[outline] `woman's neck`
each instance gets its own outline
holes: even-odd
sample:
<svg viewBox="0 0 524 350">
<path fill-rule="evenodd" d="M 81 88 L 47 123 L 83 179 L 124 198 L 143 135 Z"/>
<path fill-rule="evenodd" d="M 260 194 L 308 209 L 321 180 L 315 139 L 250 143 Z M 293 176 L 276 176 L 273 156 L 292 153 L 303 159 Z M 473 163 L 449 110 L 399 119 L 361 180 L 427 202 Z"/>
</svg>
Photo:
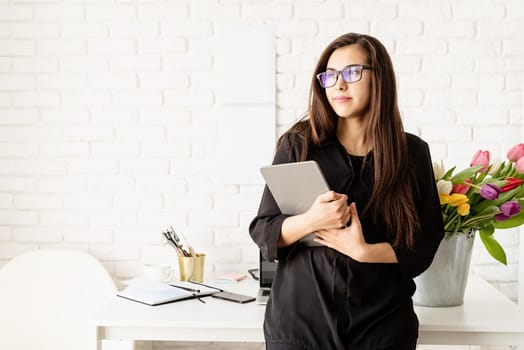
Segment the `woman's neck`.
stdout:
<svg viewBox="0 0 524 350">
<path fill-rule="evenodd" d="M 337 129 L 337 135 L 340 142 L 344 147 L 348 153 L 353 155 L 362 156 L 366 155 L 370 151 L 368 145 L 366 145 L 365 132 L 365 123 L 359 120 L 353 119 L 348 119 L 340 118 L 338 122 Z"/>
</svg>

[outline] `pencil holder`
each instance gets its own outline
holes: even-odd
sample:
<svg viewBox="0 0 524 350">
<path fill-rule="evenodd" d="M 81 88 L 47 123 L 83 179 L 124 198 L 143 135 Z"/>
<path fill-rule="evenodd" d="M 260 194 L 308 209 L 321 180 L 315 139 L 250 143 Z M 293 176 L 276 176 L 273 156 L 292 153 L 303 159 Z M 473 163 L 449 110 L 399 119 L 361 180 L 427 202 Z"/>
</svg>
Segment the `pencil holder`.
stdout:
<svg viewBox="0 0 524 350">
<path fill-rule="evenodd" d="M 192 256 L 188 257 L 178 255 L 180 281 L 190 281 L 203 282 L 204 270 L 205 254 L 196 254 L 196 256 Z"/>
</svg>

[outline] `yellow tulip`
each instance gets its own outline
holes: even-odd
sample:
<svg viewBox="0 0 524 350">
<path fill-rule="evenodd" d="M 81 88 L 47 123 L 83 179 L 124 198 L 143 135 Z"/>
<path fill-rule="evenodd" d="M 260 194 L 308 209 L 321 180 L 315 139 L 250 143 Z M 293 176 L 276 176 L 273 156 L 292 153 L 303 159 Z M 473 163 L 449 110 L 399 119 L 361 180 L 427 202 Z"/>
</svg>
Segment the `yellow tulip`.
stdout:
<svg viewBox="0 0 524 350">
<path fill-rule="evenodd" d="M 469 214 L 470 212 L 470 205 L 467 203 L 463 203 L 457 207 L 457 213 L 462 216 L 465 216 Z"/>
<path fill-rule="evenodd" d="M 448 204 L 451 196 L 446 194 L 440 194 L 439 192 L 439 197 L 440 203 L 441 205 Z"/>
<path fill-rule="evenodd" d="M 458 205 L 464 204 L 468 202 L 468 198 L 466 195 L 457 193 L 454 193 L 450 195 L 450 196 L 448 204 L 452 206 L 460 206 Z"/>
</svg>

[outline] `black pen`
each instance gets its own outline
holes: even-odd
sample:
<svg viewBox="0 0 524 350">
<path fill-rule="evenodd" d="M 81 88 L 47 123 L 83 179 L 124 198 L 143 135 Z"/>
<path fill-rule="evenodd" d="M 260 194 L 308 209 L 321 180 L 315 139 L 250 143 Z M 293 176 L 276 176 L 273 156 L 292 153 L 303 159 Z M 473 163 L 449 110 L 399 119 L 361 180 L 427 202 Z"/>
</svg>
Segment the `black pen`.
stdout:
<svg viewBox="0 0 524 350">
<path fill-rule="evenodd" d="M 198 293 L 201 291 L 197 289 L 194 289 L 187 287 L 176 285 L 171 285 L 173 286 L 177 288 L 178 288 L 188 291 Z"/>
<path fill-rule="evenodd" d="M 217 290 L 221 292 L 224 291 L 224 290 L 217 287 L 206 284 L 192 280 L 189 282 L 195 284 L 205 287 Z"/>
<path fill-rule="evenodd" d="M 201 298 L 195 294 L 192 295 L 201 302 L 205 304 L 206 302 Z"/>
<path fill-rule="evenodd" d="M 193 289 L 188 287 L 184 287 L 176 285 L 171 285 L 171 286 L 182 289 L 187 291 L 192 292 L 192 296 L 199 300 L 201 302 L 205 304 L 206 302 L 202 299 L 200 298 L 198 294 L 195 294 L 200 292 L 200 290 Z"/>
</svg>

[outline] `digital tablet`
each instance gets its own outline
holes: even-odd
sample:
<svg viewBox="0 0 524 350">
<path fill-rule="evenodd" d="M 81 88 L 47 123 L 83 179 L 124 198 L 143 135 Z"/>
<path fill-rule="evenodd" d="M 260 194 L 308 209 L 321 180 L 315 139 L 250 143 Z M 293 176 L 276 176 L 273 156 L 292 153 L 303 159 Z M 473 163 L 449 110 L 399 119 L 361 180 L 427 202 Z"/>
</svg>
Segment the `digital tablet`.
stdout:
<svg viewBox="0 0 524 350">
<path fill-rule="evenodd" d="M 308 210 L 319 195 L 330 190 L 328 185 L 317 162 L 313 161 L 303 161 L 297 162 L 266 166 L 260 169 L 262 175 L 282 214 L 291 215 L 295 215 L 303 213 Z M 303 239 L 309 245 L 318 245 L 318 243 L 313 242 L 314 234 L 310 234 Z"/>
</svg>

